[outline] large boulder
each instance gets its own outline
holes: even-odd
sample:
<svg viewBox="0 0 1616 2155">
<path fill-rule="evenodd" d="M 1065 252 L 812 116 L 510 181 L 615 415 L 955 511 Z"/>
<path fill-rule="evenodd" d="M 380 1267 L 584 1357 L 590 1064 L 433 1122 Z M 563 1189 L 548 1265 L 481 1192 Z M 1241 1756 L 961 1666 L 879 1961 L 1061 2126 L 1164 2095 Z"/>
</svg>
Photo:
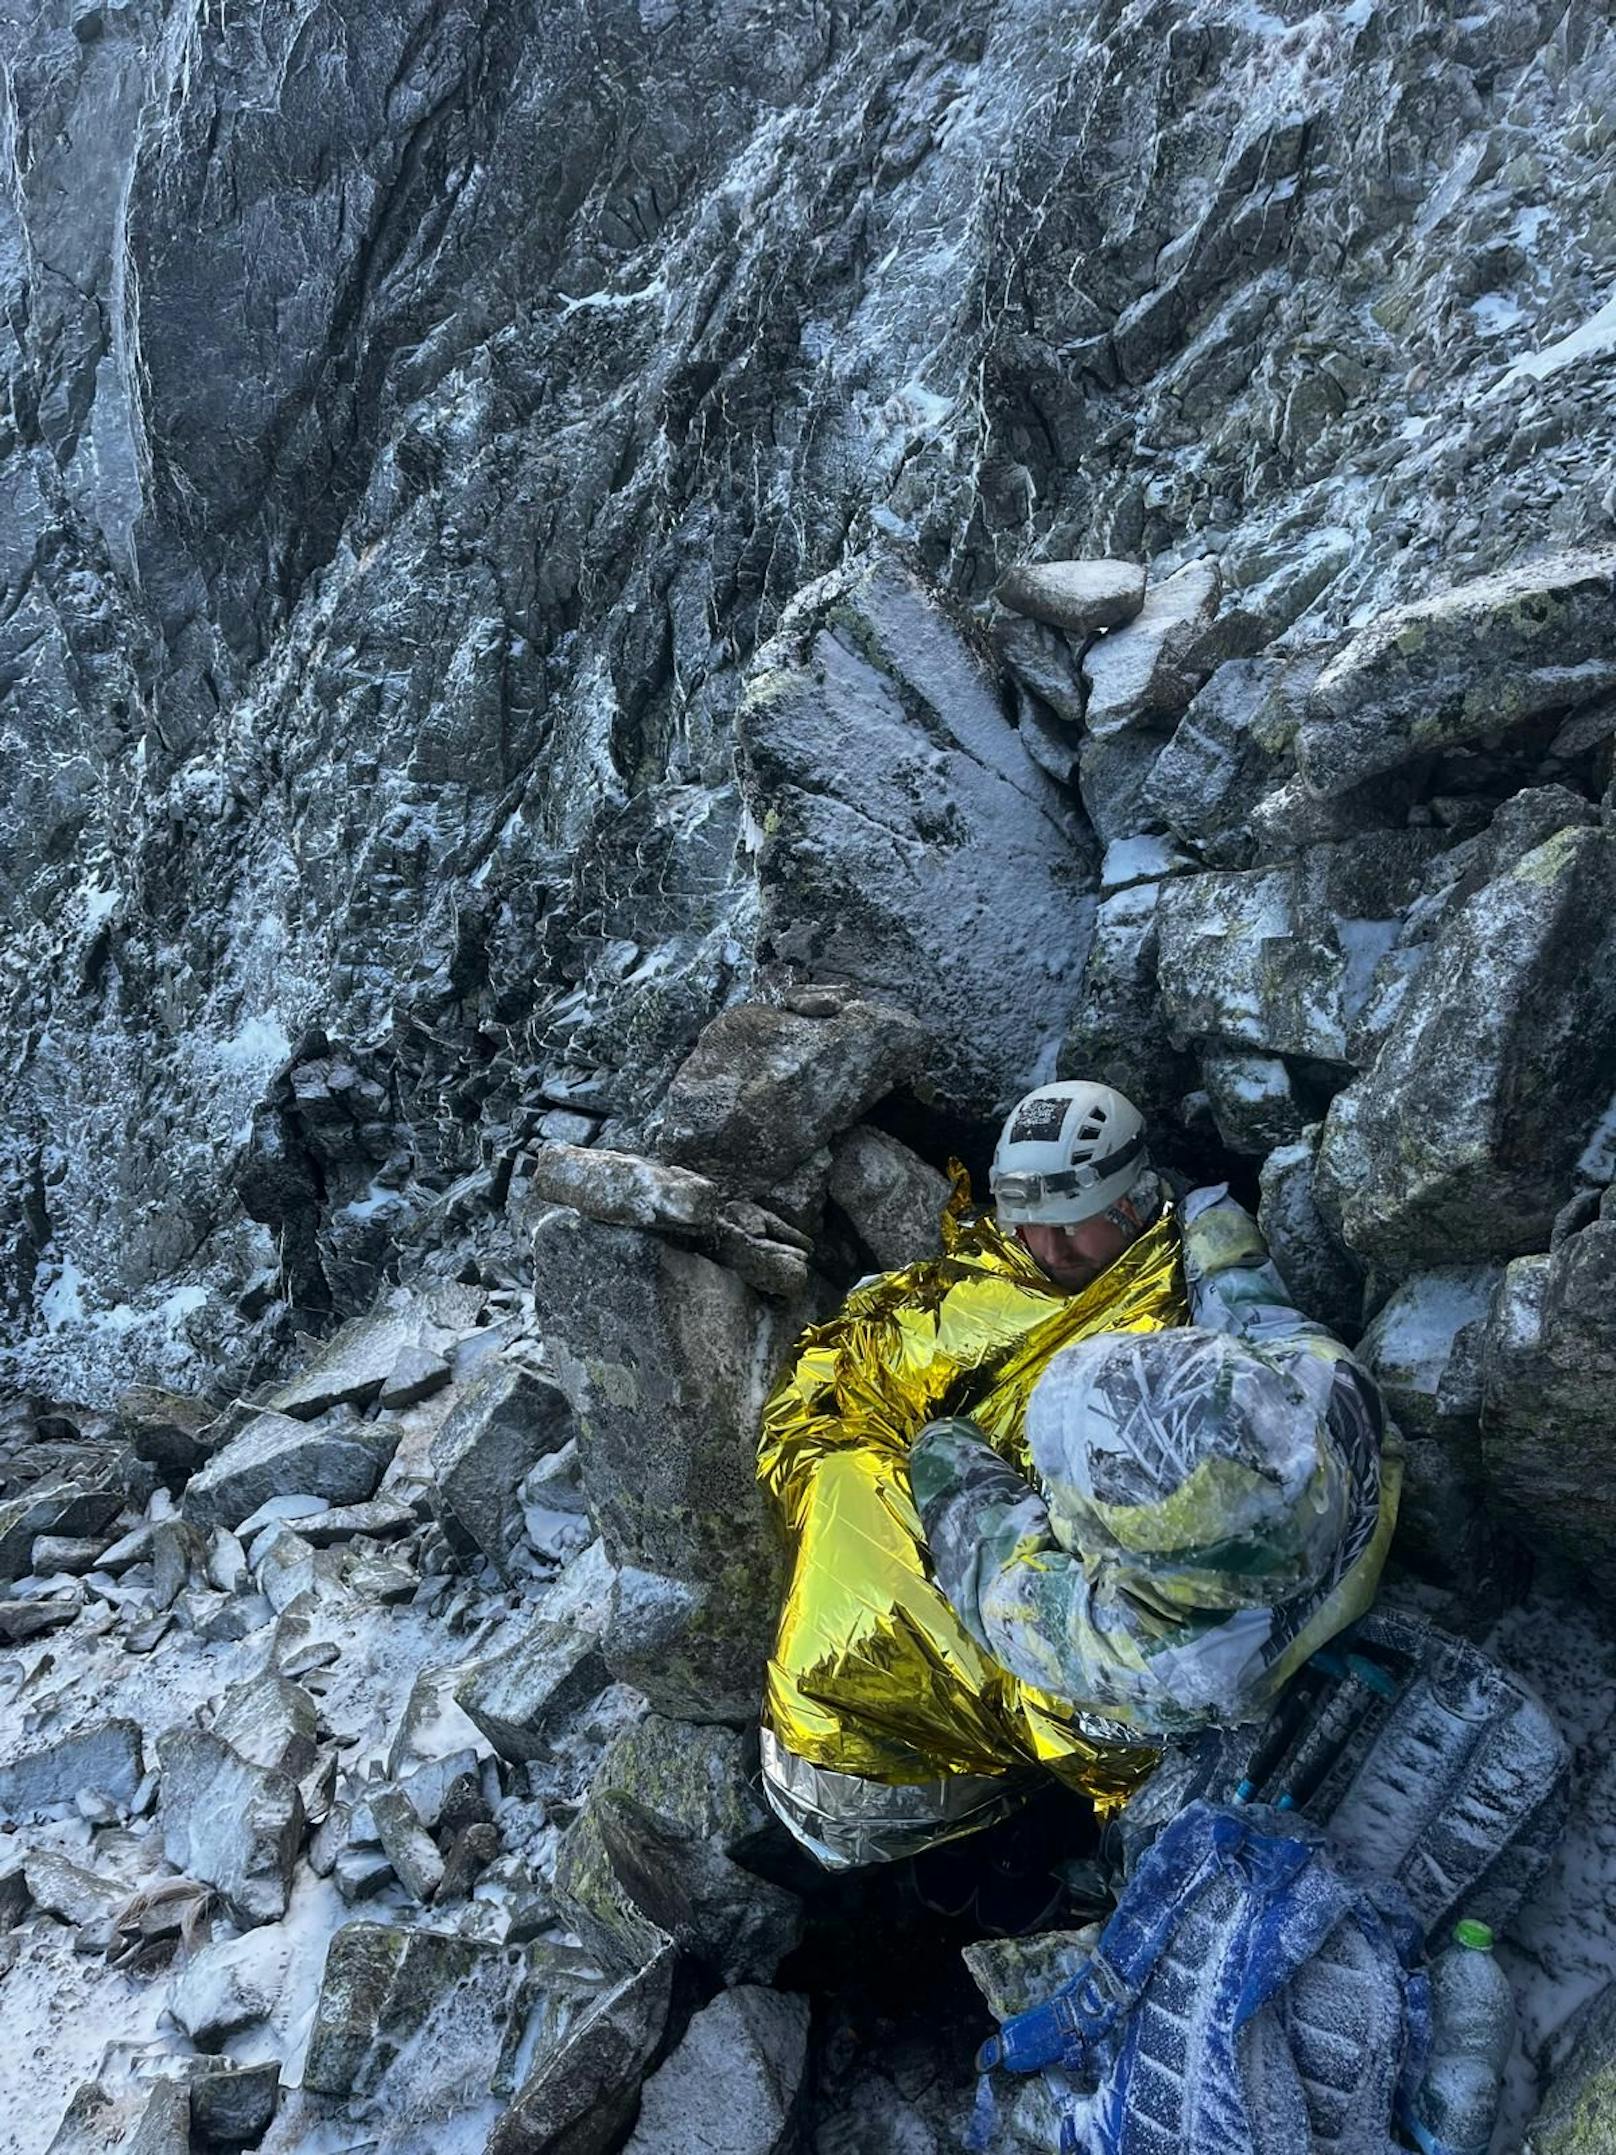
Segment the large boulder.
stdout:
<svg viewBox="0 0 1616 2155">
<path fill-rule="evenodd" d="M 624 2155 L 789 2155 L 801 2145 L 810 2009 L 808 1998 L 747 1985 L 729 1989 L 694 2016 L 681 2044 L 644 2085 L 639 2120 Z"/>
<path fill-rule="evenodd" d="M 1298 669 L 1280 659 L 1231 659 L 1218 667 L 1189 704 L 1171 738 L 1154 763 L 1144 795 L 1149 816 L 1201 848 L 1210 864 L 1243 867 L 1251 856 L 1250 811 L 1284 773 L 1287 753 L 1298 720 L 1292 679 Z"/>
<path fill-rule="evenodd" d="M 769 1979 L 801 1933 L 797 1897 L 749 1871 L 739 1858 L 771 1834 L 771 1821 L 752 1788 L 746 1752 L 750 1736 L 651 1716 L 616 1739 L 601 1762 L 583 1811 L 568 1832 L 555 1878 L 561 1905 L 584 1942 L 617 1966 L 639 1965 L 664 1934 L 728 1983 Z"/>
<path fill-rule="evenodd" d="M 573 1415 L 564 1391 L 550 1379 L 516 1362 L 494 1357 L 473 1375 L 432 1437 L 429 1455 L 432 1476 L 431 1501 L 447 1541 L 461 1558 L 486 1557 L 500 1573 L 508 1572 L 525 1527 L 519 1493 L 524 1476 L 543 1458 L 564 1446 L 574 1435 Z"/>
<path fill-rule="evenodd" d="M 1317 1164 L 1319 1194 L 1352 1250 L 1399 1270 L 1512 1255 L 1542 1246 L 1610 1098 L 1616 1059 L 1616 831 L 1573 826 L 1533 849 L 1461 907 L 1432 942 L 1365 1077 L 1333 1100 Z"/>
<path fill-rule="evenodd" d="M 926 1031 L 908 1012 L 852 998 L 820 1017 L 758 1003 L 735 1004 L 712 1021 L 675 1075 L 661 1108 L 656 1146 L 665 1157 L 755 1195 L 763 1195 L 902 1082 L 921 1073 L 926 1051 Z"/>
<path fill-rule="evenodd" d="M 1017 614 L 1077 637 L 1114 629 L 1138 616 L 1146 596 L 1146 572 L 1141 566 L 1125 561 L 1099 559 L 1024 563 L 1008 571 L 994 593 L 1002 605 Z"/>
<path fill-rule="evenodd" d="M 1148 590 L 1141 610 L 1133 619 L 1092 643 L 1084 653 L 1083 670 L 1087 685 L 1085 720 L 1091 733 L 1100 737 L 1151 719 L 1177 717 L 1185 710 L 1210 668 L 1214 656 L 1212 632 L 1221 591 L 1221 575 L 1215 559 L 1191 561 Z"/>
<path fill-rule="evenodd" d="M 272 1498 L 290 1495 L 318 1497 L 333 1505 L 361 1502 L 372 1496 L 399 1443 L 397 1422 L 357 1420 L 339 1410 L 316 1422 L 266 1409 L 208 1460 L 186 1487 L 182 1505 L 185 1518 L 198 1527 L 235 1527 Z"/>
<path fill-rule="evenodd" d="M 1616 691 L 1616 547 L 1544 557 L 1385 614 L 1356 636 L 1318 676 L 1296 744 L 1298 769 L 1316 794 L 1335 794 L 1421 754 L 1499 733 L 1543 711 L 1573 709 Z"/>
<path fill-rule="evenodd" d="M 862 1124 L 846 1133 L 834 1147 L 828 1193 L 882 1269 L 899 1267 L 940 1252 L 940 1218 L 949 1194 L 948 1179 L 895 1137 L 871 1125 Z"/>
<path fill-rule="evenodd" d="M 811 1311 L 805 1303 L 767 1299 L 710 1258 L 639 1230 L 610 1226 L 558 1208 L 541 1217 L 535 1232 L 535 1296 L 539 1328 L 577 1417 L 580 1467 L 591 1513 L 617 1569 L 672 1583 L 664 1596 L 640 1591 L 632 1673 L 617 1661 L 615 1626 L 604 1639 L 608 1664 L 669 1710 L 695 1718 L 753 1719 L 782 1586 L 782 1561 L 754 1470 L 756 1438 L 762 1399 Z"/>
<path fill-rule="evenodd" d="M 1041 1039 L 1058 1037 L 1073 1003 L 1089 930 L 1088 871 L 1072 812 L 1007 718 L 989 669 L 951 619 L 906 572 L 881 564 L 819 586 L 755 663 L 737 720 L 740 777 L 751 827 L 757 834 L 758 953 L 767 974 L 848 981 L 874 997 L 902 1005 L 924 984 L 923 1018 L 934 1041 L 929 1080 L 946 1106 L 988 1114 L 1022 1088 Z"/>
<path fill-rule="evenodd" d="M 274 1411 L 301 1419 L 314 1419 L 339 1406 L 363 1407 L 376 1401 L 401 1358 L 420 1351 L 422 1324 L 421 1317 L 378 1311 L 351 1320 L 324 1342 L 297 1375 L 271 1392 L 264 1404 Z"/>
<path fill-rule="evenodd" d="M 1487 1327 L 1483 1351 L 1482 1465 L 1489 1489 L 1521 1538 L 1584 1569 L 1590 1586 L 1606 1603 L 1616 1603 L 1616 1207 L 1607 1194 L 1600 1218 L 1566 1240 L 1554 1254 L 1521 1256 L 1507 1267 Z"/>
<path fill-rule="evenodd" d="M 1370 987 L 1375 965 L 1396 939 L 1402 910 L 1415 897 L 1434 843 L 1427 832 L 1370 833 L 1338 845 L 1315 846 L 1296 859 L 1260 869 L 1177 878 L 1164 888 L 1158 914 L 1158 976 L 1164 1013 L 1177 1036 L 1253 1051 L 1344 1065 L 1351 1059 L 1350 1033 Z"/>
<path fill-rule="evenodd" d="M 298 1785 L 280 1772 L 248 1762 L 213 1733 L 196 1729 L 174 1729 L 159 1738 L 160 1820 L 164 1856 L 178 1869 L 219 1890 L 236 1921 L 245 1927 L 279 1920 L 286 1912 L 305 1819 Z"/>
</svg>

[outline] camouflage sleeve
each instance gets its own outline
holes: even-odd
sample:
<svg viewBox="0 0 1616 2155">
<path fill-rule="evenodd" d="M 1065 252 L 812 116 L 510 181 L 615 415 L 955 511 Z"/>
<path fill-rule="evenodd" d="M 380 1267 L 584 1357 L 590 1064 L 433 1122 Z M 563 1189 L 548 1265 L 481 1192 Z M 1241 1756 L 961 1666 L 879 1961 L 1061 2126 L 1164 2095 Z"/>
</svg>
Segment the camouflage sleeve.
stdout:
<svg viewBox="0 0 1616 2155">
<path fill-rule="evenodd" d="M 1258 1223 L 1220 1186 L 1190 1193 L 1183 1209 L 1185 1262 L 1193 1324 L 1267 1347 L 1337 1344 L 1325 1327 L 1302 1315 L 1272 1259 Z"/>
<path fill-rule="evenodd" d="M 981 1616 L 981 1593 L 1004 1568 L 1024 1553 L 1056 1547 L 1045 1502 L 1019 1471 L 1004 1461 L 970 1420 L 957 1417 L 930 1423 L 920 1434 L 910 1455 L 911 1486 L 939 1587 L 978 1643 L 994 1652 Z"/>
<path fill-rule="evenodd" d="M 933 1422 L 922 1433 L 911 1456 L 912 1485 L 939 1586 L 971 1636 L 1005 1669 L 1038 1689 L 1157 1734 L 1205 1725 L 1214 1695 L 1224 1719 L 1247 1718 L 1262 1698 L 1267 1612 L 1239 1611 L 1225 1617 L 1194 1617 L 1181 1608 L 1151 1606 L 1138 1582 L 1127 1590 L 1102 1566 L 1091 1570 L 1056 1539 L 1042 1496 L 996 1454 L 968 1420 Z"/>
</svg>

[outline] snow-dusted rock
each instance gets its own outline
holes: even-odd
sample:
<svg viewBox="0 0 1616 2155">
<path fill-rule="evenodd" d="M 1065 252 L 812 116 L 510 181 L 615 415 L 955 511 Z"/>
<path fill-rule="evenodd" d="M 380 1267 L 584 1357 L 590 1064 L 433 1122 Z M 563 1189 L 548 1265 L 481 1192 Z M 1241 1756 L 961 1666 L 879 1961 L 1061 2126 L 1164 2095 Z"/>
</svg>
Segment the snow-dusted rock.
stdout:
<svg viewBox="0 0 1616 2155">
<path fill-rule="evenodd" d="M 29 1748 L 0 1766 L 0 1811 L 15 1819 L 45 1808 L 71 1802 L 82 1791 L 92 1791 L 121 1806 L 131 1802 L 142 1777 L 142 1743 L 140 1727 L 128 1718 L 115 1717 Z"/>
<path fill-rule="evenodd" d="M 113 1520 L 125 1501 L 125 1490 L 115 1474 L 92 1471 L 86 1474 L 48 1474 L 23 1494 L 0 1500 L 0 1586 L 28 1576 L 34 1541 L 43 1534 L 74 1536 L 97 1534 Z"/>
<path fill-rule="evenodd" d="M 213 1721 L 212 1733 L 250 1763 L 299 1780 L 314 1763 L 318 1752 L 318 1715 L 314 1700 L 301 1686 L 269 1668 L 227 1690 Z"/>
<path fill-rule="evenodd" d="M 474 1665 L 455 1685 L 455 1701 L 501 1756 L 518 1761 L 543 1756 L 548 1750 L 547 1726 L 602 1691 L 610 1680 L 603 1650 L 611 1612 L 612 1568 L 598 1539 L 566 1568 L 539 1614 L 511 1636 L 502 1635 L 494 1652 Z"/>
<path fill-rule="evenodd" d="M 1034 757 L 1047 771 L 1051 768 L 1048 751 L 1041 753 L 1037 744 L 1040 708 L 1050 715 L 1042 722 L 1053 742 L 1067 739 L 1072 757 L 1084 722 L 1085 688 L 1078 654 L 1060 631 L 1012 615 L 1000 617 L 993 626 L 994 642 L 1003 660 L 1033 706 L 1032 733 L 1024 700 L 1018 729 Z M 1062 783 L 1070 783 L 1071 773 L 1064 756 L 1057 751 L 1052 774 Z"/>
<path fill-rule="evenodd" d="M 236 1920 L 246 1926 L 277 1921 L 285 1914 L 304 1824 L 303 1807 L 297 1784 L 279 1772 L 250 1764 L 213 1733 L 196 1729 L 176 1729 L 159 1738 L 157 1747 L 161 1776 L 159 1807 L 164 1855 L 176 1868 L 219 1889 Z"/>
<path fill-rule="evenodd" d="M 1306 1119 L 1283 1060 L 1275 1056 L 1213 1046 L 1201 1052 L 1200 1075 L 1223 1143 L 1233 1152 L 1262 1156 L 1298 1137 Z"/>
<path fill-rule="evenodd" d="M 307 1493 L 334 1504 L 364 1501 L 372 1495 L 398 1443 L 398 1425 L 387 1420 L 368 1422 L 338 1414 L 321 1421 L 306 1421 L 268 1410 L 259 1415 L 205 1464 L 186 1486 L 183 1504 L 185 1517 L 197 1527 L 236 1526 L 271 1497 Z"/>
<path fill-rule="evenodd" d="M 1616 659 L 1610 644 L 1616 613 L 1616 547 L 1545 556 L 1389 612 L 1355 637 L 1318 677 L 1296 745 L 1301 776 L 1316 794 L 1335 794 L 1423 753 L 1504 731 L 1547 710 L 1572 710 L 1616 692 Z"/>
<path fill-rule="evenodd" d="M 1269 1153 L 1260 1170 L 1259 1224 L 1272 1256 L 1299 1307 L 1327 1324 L 1349 1343 L 1357 1338 L 1363 1316 L 1363 1268 L 1347 1251 L 1316 1203 L 1314 1192 L 1315 1162 L 1321 1127 L 1313 1124 L 1296 1140 Z"/>
<path fill-rule="evenodd" d="M 553 2155 L 564 2148 L 571 2155 L 606 2155 L 634 2114 L 643 2072 L 663 2037 L 669 2014 L 677 1952 L 666 1944 L 640 1969 L 606 1986 L 594 1978 L 571 2011 L 557 2013 L 558 2025 L 541 2040 L 530 2074 L 496 2124 L 486 2155 Z M 550 1994 L 573 2006 L 566 1987 L 549 1975 L 554 1956 L 538 1948 L 534 1958 L 542 1980 L 550 1976 Z"/>
<path fill-rule="evenodd" d="M 1611 1982 L 1585 2004 L 1557 2046 L 1559 2055 L 1523 2145 L 1523 2155 L 1601 2155 L 1611 2143 L 1612 2120 L 1616 2118 L 1616 1981 Z"/>
<path fill-rule="evenodd" d="M 1461 907 L 1433 941 L 1368 1074 L 1331 1104 L 1317 1165 L 1320 1195 L 1353 1250 L 1400 1269 L 1512 1255 L 1543 1243 L 1609 1104 L 1616 1057 L 1616 833 L 1573 826 L 1535 848 Z"/>
<path fill-rule="evenodd" d="M 1019 564 L 1002 578 L 994 594 L 1003 606 L 1031 619 L 1077 636 L 1113 629 L 1137 616 L 1146 599 L 1146 572 L 1135 563 L 1106 559 L 1049 561 Z"/>
<path fill-rule="evenodd" d="M 751 1721 L 772 1636 L 780 1582 L 779 1558 L 753 1466 L 757 1421 L 766 1387 L 808 1315 L 806 1306 L 763 1298 L 727 1269 L 656 1237 L 557 1211 L 542 1219 L 535 1233 L 535 1291 L 540 1331 L 577 1417 L 580 1466 L 591 1512 L 613 1565 L 680 1580 L 689 1590 L 683 1606 L 668 1605 L 669 1629 L 654 1653 L 636 1659 L 636 1682 L 661 1669 L 675 1711 L 697 1696 L 711 1717 Z"/>
<path fill-rule="evenodd" d="M 804 2099 L 810 2007 L 807 1997 L 743 1985 L 727 1990 L 694 2017 L 681 2044 L 644 2085 L 639 2122 L 627 2145 L 627 2155 L 787 2155 L 798 2143 L 801 2104 Z"/>
<path fill-rule="evenodd" d="M 1147 880 L 1129 884 L 1102 900 L 1097 910 L 1094 937 L 1083 972 L 1080 1000 L 1060 1054 L 1060 1074 L 1113 1084 L 1137 1105 L 1149 1120 L 1170 1112 L 1193 1081 L 1195 1062 L 1168 1036 L 1157 988 L 1158 947 L 1157 906 L 1161 883 Z"/>
<path fill-rule="evenodd" d="M 534 1161 L 529 1190 L 534 1201 L 573 1208 L 589 1220 L 605 1225 L 651 1229 L 708 1253 L 760 1291 L 786 1299 L 800 1294 L 806 1285 L 808 1240 L 796 1227 L 744 1196 L 732 1196 L 720 1183 L 683 1167 L 598 1146 L 587 1148 L 551 1144 L 541 1149 Z"/>
<path fill-rule="evenodd" d="M 508 1570 L 524 1528 L 518 1486 L 537 1461 L 570 1441 L 576 1427 L 567 1398 L 557 1383 L 515 1362 L 495 1358 L 463 1388 L 430 1442 L 431 1502 L 449 1544 L 462 1558 L 487 1557 L 501 1573 Z"/>
<path fill-rule="evenodd" d="M 176 1486 L 199 1467 L 213 1447 L 212 1424 L 218 1419 L 217 1410 L 203 1401 L 149 1385 L 128 1388 L 119 1398 L 116 1410 L 120 1432 L 136 1457 L 152 1466 L 169 1485 Z"/>
<path fill-rule="evenodd" d="M 370 1922 L 352 1922 L 335 1932 L 328 1950 L 303 2069 L 303 2086 L 320 2094 L 361 2104 L 364 2114 L 385 2118 L 393 2131 L 480 2105 L 489 2094 L 515 2015 L 532 2010 L 527 1955 L 470 1938 Z"/>
<path fill-rule="evenodd" d="M 1616 1276 L 1616 1220 L 1607 1201 L 1599 1219 L 1570 1237 L 1552 1255 L 1521 1256 L 1508 1266 L 1493 1303 L 1483 1343 L 1484 1398 L 1481 1453 L 1486 1482 L 1513 1533 L 1585 1570 L 1589 1586 L 1608 1603 L 1616 1601 Z"/>
<path fill-rule="evenodd" d="M 189 1958 L 171 1982 L 167 2007 L 187 2035 L 203 2050 L 214 2050 L 230 2036 L 268 2019 L 282 1996 L 295 1943 L 287 1931 L 272 1924 L 245 1931 L 241 1936 L 204 1945 Z"/>
<path fill-rule="evenodd" d="M 908 573 L 883 565 L 843 573 L 815 591 L 755 662 L 737 718 L 741 786 L 755 841 L 758 950 L 782 977 L 846 980 L 873 998 L 904 1006 L 924 984 L 922 1019 L 933 1036 L 927 1078 L 947 1104 L 984 1113 L 1017 1086 L 1043 1038 L 1058 1037 L 1073 996 L 1087 936 L 1086 876 L 1063 799 L 1008 722 L 991 678 L 969 643 Z"/>
<path fill-rule="evenodd" d="M 1424 832 L 1376 834 L 1310 850 L 1297 860 L 1258 870 L 1174 878 L 1163 887 L 1158 914 L 1158 977 L 1163 1011 L 1179 1034 L 1240 1049 L 1344 1064 L 1350 1060 L 1350 1035 L 1379 960 L 1395 941 L 1402 909 L 1412 901 L 1433 846 Z"/>
<path fill-rule="evenodd" d="M 350 1321 L 333 1334 L 296 1376 L 273 1391 L 265 1403 L 271 1411 L 310 1421 L 340 1406 L 363 1407 L 375 1401 L 403 1357 L 420 1351 L 420 1317 L 380 1311 Z"/>
<path fill-rule="evenodd" d="M 713 1019 L 674 1076 L 659 1113 L 655 1144 L 663 1157 L 761 1197 L 925 1064 L 927 1043 L 924 1029 L 907 1011 L 854 998 L 824 1017 L 809 1017 L 761 1003 L 736 1004 Z"/>
<path fill-rule="evenodd" d="M 634 1966 L 648 1958 L 664 1933 L 728 1982 L 768 1979 L 801 1932 L 797 1897 L 748 1871 L 736 1858 L 767 1829 L 768 1818 L 746 1775 L 742 1737 L 728 1730 L 694 1726 L 653 1714 L 616 1739 L 601 1762 L 583 1810 L 568 1832 L 556 1874 L 557 1899 L 583 1940 L 620 1967 Z"/>
<path fill-rule="evenodd" d="M 1143 798 L 1149 815 L 1202 849 L 1210 864 L 1246 866 L 1253 852 L 1250 811 L 1285 771 L 1285 754 L 1297 724 L 1297 668 L 1272 657 L 1228 660 L 1217 668 L 1186 708 L 1172 736 L 1155 761 Z"/>
<path fill-rule="evenodd" d="M 1479 1424 L 1482 1402 L 1482 1344 L 1489 1308 L 1502 1272 L 1498 1266 L 1448 1267 L 1418 1274 L 1401 1284 L 1369 1325 L 1358 1349 L 1405 1441 L 1404 1484 L 1398 1519 L 1397 1551 L 1440 1579 L 1469 1590 L 1485 1576 L 1491 1534 L 1482 1509 L 1483 1485 Z"/>
<path fill-rule="evenodd" d="M 173 2079 L 150 2082 L 131 2080 L 110 2083 L 95 2079 L 77 2089 L 45 2155 L 191 2155 L 191 2108 L 186 2087 Z"/>
<path fill-rule="evenodd" d="M 861 1124 L 841 1137 L 834 1149 L 828 1192 L 881 1268 L 897 1267 L 937 1253 L 940 1243 L 940 1218 L 950 1190 L 946 1178 L 898 1139 L 870 1124 Z"/>
<path fill-rule="evenodd" d="M 450 1365 L 441 1354 L 422 1346 L 405 1346 L 400 1352 L 378 1394 L 378 1403 L 383 1409 L 401 1411 L 433 1396 L 451 1381 Z"/>
<path fill-rule="evenodd" d="M 1183 712 L 1212 664 L 1211 632 L 1223 583 L 1217 562 L 1209 557 L 1186 564 L 1162 581 L 1149 587 L 1139 614 L 1090 645 L 1083 656 L 1083 671 L 1088 687 L 1085 717 L 1089 732 L 1100 737 L 1152 718 L 1176 717 Z"/>
</svg>

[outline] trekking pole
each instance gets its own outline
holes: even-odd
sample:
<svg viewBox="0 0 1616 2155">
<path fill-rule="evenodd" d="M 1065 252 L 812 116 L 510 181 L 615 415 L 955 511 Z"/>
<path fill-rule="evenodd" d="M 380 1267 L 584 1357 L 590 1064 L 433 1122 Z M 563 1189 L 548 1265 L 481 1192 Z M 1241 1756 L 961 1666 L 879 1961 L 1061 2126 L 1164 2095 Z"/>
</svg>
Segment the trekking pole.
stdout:
<svg viewBox="0 0 1616 2155">
<path fill-rule="evenodd" d="M 1328 1652 L 1312 1657 L 1323 1675 L 1335 1681 L 1337 1688 L 1290 1760 L 1285 1789 L 1275 1806 L 1281 1810 L 1301 1810 L 1317 1794 L 1352 1736 L 1375 1704 L 1395 1700 L 1400 1688 L 1388 1672 L 1359 1655 Z"/>
</svg>

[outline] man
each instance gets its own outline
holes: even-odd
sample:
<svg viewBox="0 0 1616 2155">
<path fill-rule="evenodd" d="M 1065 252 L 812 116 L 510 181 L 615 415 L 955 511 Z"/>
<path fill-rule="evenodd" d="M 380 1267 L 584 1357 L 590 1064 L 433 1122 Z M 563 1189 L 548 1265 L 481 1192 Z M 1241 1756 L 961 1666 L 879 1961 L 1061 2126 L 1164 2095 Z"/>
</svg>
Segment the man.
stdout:
<svg viewBox="0 0 1616 2155">
<path fill-rule="evenodd" d="M 1006 1815 L 1047 1771 L 1114 1808 L 1155 1762 L 1139 1736 L 1159 1733 L 1158 1716 L 1131 1710 L 1122 1683 L 1080 1683 L 1053 1643 L 1079 1604 L 1083 1556 L 1022 1505 L 1042 1501 L 1029 1482 L 1026 1415 L 1035 1386 L 1059 1353 L 1104 1333 L 1142 1338 L 1189 1322 L 1215 1325 L 1218 1307 L 1278 1310 L 1299 1327 L 1253 1221 L 1220 1190 L 1196 1193 L 1185 1208 L 1189 1246 L 1169 1188 L 1151 1166 L 1138 1110 L 1109 1087 L 1073 1081 L 1039 1088 L 1017 1104 L 1002 1131 L 991 1172 L 998 1222 L 971 1215 L 963 1175 L 944 1221 L 944 1254 L 859 1286 L 832 1320 L 811 1329 L 765 1410 L 758 1472 L 778 1502 L 793 1568 L 765 1693 L 764 1784 L 774 1807 L 803 1844 L 832 1867 L 898 1858 Z M 1352 1486 L 1352 1520 L 1373 1526 L 1336 1606 L 1358 1601 L 1390 1530 L 1379 1481 L 1365 1470 Z M 919 1446 L 923 1498 L 947 1553 L 934 1575 L 910 1486 L 910 1446 L 939 1418 L 952 1424 Z M 1066 1589 L 1029 1625 L 1007 1619 L 1011 1601 L 1035 1571 L 1050 1577 L 1065 1565 Z M 1080 1605 L 1122 1660 L 1171 1665 L 1124 1639 L 1112 1601 Z M 1156 1494 L 1171 1520 L 1186 1508 L 1164 1484 Z M 1176 1668 L 1195 1658 L 1180 1640 Z"/>
</svg>

